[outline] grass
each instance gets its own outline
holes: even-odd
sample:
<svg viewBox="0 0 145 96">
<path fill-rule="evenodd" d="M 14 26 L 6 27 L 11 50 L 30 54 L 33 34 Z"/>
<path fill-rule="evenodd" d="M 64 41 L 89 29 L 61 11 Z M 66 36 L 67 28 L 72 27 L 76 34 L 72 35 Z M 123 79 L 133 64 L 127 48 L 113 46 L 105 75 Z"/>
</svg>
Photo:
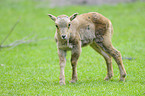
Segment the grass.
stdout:
<svg viewBox="0 0 145 96">
<path fill-rule="evenodd" d="M 0 0 L 0 41 L 2 41 L 18 18 L 21 17 L 21 20 L 11 35 L 4 44 L 8 44 L 16 40 L 28 35 L 33 32 L 38 35 L 38 38 L 49 37 L 48 40 L 41 41 L 28 44 L 23 44 L 11 49 L 7 48 L 0 50 L 0 64 L 3 64 L 5 66 L 0 66 L 0 96 L 16 96 L 25 95 L 31 96 L 38 95 L 42 96 L 46 95 L 51 96 L 90 96 L 96 95 L 101 96 L 141 96 L 145 95 L 145 58 L 144 60 L 145 54 L 145 43 L 144 45 L 145 40 L 144 35 L 145 37 L 145 2 L 139 2 L 124 4 L 120 4 L 112 6 L 107 5 L 99 6 L 72 6 L 57 8 L 49 8 L 47 1 L 32 0 L 28 2 L 27 0 Z M 48 18 L 47 14 L 50 13 L 57 16 L 61 14 L 65 14 L 69 16 L 77 12 L 81 14 L 82 13 L 92 12 L 90 11 L 96 11 L 102 14 L 111 20 L 113 24 L 114 28 L 114 34 L 112 40 L 114 46 L 121 52 L 123 57 L 130 57 L 137 58 L 134 60 L 123 60 L 127 73 L 127 77 L 125 82 L 119 82 L 119 71 L 116 63 L 113 60 L 114 75 L 113 79 L 109 81 L 104 81 L 103 79 L 106 75 L 106 67 L 104 59 L 92 49 L 88 47 L 83 48 L 82 53 L 79 59 L 78 66 L 78 82 L 75 84 L 68 84 L 71 77 L 70 52 L 68 51 L 66 69 L 65 67 L 66 85 L 61 87 L 59 84 L 59 62 L 57 54 L 57 50 L 56 45 L 54 39 L 55 29 L 54 22 Z"/>
</svg>

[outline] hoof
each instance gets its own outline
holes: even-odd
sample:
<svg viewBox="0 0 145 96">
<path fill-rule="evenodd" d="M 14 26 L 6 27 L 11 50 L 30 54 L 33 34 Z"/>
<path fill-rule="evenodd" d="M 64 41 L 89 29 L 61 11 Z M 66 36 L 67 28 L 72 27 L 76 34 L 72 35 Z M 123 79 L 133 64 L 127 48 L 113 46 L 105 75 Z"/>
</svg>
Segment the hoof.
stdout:
<svg viewBox="0 0 145 96">
<path fill-rule="evenodd" d="M 72 80 L 68 83 L 76 83 L 78 81 L 76 80 Z"/>
<path fill-rule="evenodd" d="M 64 81 L 59 81 L 59 84 L 62 85 L 66 85 Z"/>
<path fill-rule="evenodd" d="M 122 79 L 121 77 L 119 81 L 121 81 L 125 82 L 125 77 L 122 77 Z"/>
<path fill-rule="evenodd" d="M 125 81 L 126 73 L 121 76 L 119 81 Z"/>
<path fill-rule="evenodd" d="M 112 77 L 113 76 L 108 76 L 108 75 L 103 79 L 107 81 L 111 79 Z"/>
</svg>

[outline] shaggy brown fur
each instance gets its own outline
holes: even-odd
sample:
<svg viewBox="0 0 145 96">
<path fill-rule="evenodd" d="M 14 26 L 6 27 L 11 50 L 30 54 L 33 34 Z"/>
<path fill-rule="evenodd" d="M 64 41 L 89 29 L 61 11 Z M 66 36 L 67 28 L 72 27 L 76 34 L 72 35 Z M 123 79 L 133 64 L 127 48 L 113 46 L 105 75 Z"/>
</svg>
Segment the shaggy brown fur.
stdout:
<svg viewBox="0 0 145 96">
<path fill-rule="evenodd" d="M 123 81 L 125 80 L 126 73 L 125 69 L 123 65 L 121 53 L 113 47 L 111 40 L 111 39 L 113 32 L 113 28 L 110 20 L 105 17 L 102 15 L 96 12 L 89 12 L 91 13 L 87 13 L 79 15 L 76 13 L 69 17 L 65 15 L 61 15 L 57 17 L 54 16 L 50 14 L 47 15 L 54 21 L 55 21 L 56 26 L 56 30 L 55 39 L 57 43 L 59 59 L 60 61 L 60 79 L 59 83 L 62 85 L 66 84 L 65 83 L 65 79 L 64 70 L 66 62 L 66 52 L 69 50 L 71 50 L 72 54 L 71 55 L 72 75 L 71 83 L 75 83 L 77 80 L 77 62 L 81 52 L 81 47 L 88 45 L 89 45 L 97 52 L 103 56 L 106 62 L 107 68 L 107 75 L 104 80 L 109 80 L 113 75 L 112 61 L 111 57 L 113 57 L 118 65 L 120 72 L 120 80 Z"/>
</svg>

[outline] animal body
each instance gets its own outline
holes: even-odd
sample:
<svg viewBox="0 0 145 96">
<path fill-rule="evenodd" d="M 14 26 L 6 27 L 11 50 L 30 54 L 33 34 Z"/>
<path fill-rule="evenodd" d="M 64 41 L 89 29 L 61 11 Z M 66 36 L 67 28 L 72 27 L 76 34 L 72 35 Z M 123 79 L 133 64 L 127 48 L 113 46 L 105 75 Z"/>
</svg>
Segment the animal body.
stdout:
<svg viewBox="0 0 145 96">
<path fill-rule="evenodd" d="M 118 65 L 120 72 L 120 80 L 123 81 L 125 80 L 126 73 L 125 69 L 123 65 L 121 53 L 116 49 L 114 48 L 112 44 L 111 39 L 113 32 L 113 28 L 110 20 L 105 17 L 102 15 L 96 12 L 89 12 L 91 13 L 87 13 L 79 15 L 76 13 L 69 17 L 65 15 L 61 15 L 57 17 L 54 16 L 50 14 L 47 15 L 55 22 L 56 28 L 55 39 L 57 44 L 59 60 L 60 68 L 60 78 L 59 76 L 60 82 L 59 80 L 60 85 L 64 85 L 65 83 L 65 77 L 64 70 L 66 63 L 66 52 L 70 50 L 71 52 L 71 56 L 72 74 L 72 78 L 70 82 L 71 83 L 75 83 L 77 80 L 77 62 L 79 58 L 81 52 L 81 48 L 84 46 L 89 45 L 97 52 L 104 57 L 107 67 L 107 74 L 104 80 L 110 80 L 113 75 L 112 60 L 112 56 Z"/>
</svg>

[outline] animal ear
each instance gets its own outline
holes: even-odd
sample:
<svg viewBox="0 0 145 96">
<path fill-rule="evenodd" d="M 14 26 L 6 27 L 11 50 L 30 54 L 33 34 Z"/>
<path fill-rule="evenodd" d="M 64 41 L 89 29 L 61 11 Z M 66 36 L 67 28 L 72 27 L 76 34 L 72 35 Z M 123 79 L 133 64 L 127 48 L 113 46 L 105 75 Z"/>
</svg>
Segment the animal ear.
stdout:
<svg viewBox="0 0 145 96">
<path fill-rule="evenodd" d="M 56 21 L 56 17 L 50 14 L 47 15 L 54 21 Z"/>
<path fill-rule="evenodd" d="M 71 17 L 70 15 L 70 19 L 71 21 L 77 17 L 78 13 L 74 13 Z"/>
</svg>

